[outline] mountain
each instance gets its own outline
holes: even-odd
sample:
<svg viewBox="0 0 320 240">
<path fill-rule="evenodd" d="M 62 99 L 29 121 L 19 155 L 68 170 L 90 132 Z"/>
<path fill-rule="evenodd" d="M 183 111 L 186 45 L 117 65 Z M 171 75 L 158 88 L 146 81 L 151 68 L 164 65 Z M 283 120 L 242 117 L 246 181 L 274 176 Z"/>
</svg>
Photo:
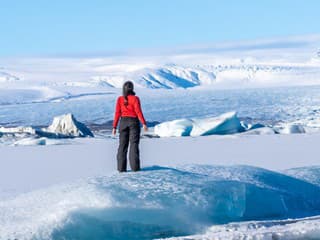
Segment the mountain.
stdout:
<svg viewBox="0 0 320 240">
<path fill-rule="evenodd" d="M 19 78 L 6 72 L 0 71 L 0 82 L 11 82 L 20 80 Z"/>
<path fill-rule="evenodd" d="M 45 86 L 57 88 L 64 90 L 72 88 L 93 89 L 121 88 L 124 82 L 130 80 L 134 82 L 137 87 L 155 89 L 167 89 L 203 87 L 224 88 L 240 88 L 303 85 L 312 85 L 320 83 L 320 53 L 319 49 L 320 35 L 292 37 L 281 39 L 270 39 L 238 42 L 186 47 L 179 47 L 172 49 L 143 50 L 116 55 L 98 55 L 94 56 L 30 58 L 8 59 L 0 59 L 0 83 L 20 79 L 1 70 L 9 69 L 23 77 L 22 85 L 28 86 Z"/>
<path fill-rule="evenodd" d="M 288 85 L 313 84 L 320 83 L 320 68 L 316 66 L 287 65 L 261 64 L 244 64 L 204 65 L 181 65 L 173 64 L 161 66 L 153 68 L 148 68 L 128 73 L 111 73 L 94 77 L 108 85 L 116 88 L 120 88 L 124 82 L 129 80 L 134 82 L 137 87 L 157 89 L 160 88 L 166 89 L 185 88 L 190 88 L 199 86 L 204 87 L 212 86 L 213 87 L 224 87 L 228 88 L 245 87 L 250 87 Z"/>
</svg>

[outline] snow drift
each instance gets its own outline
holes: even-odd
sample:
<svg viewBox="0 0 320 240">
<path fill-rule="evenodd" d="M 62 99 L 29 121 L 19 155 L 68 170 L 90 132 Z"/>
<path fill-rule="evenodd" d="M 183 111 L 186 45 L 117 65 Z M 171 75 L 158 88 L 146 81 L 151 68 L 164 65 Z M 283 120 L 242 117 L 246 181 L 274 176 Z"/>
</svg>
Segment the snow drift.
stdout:
<svg viewBox="0 0 320 240">
<path fill-rule="evenodd" d="M 230 167 L 198 165 L 188 165 L 175 168 L 157 167 L 149 167 L 138 173 L 116 174 L 109 176 L 92 178 L 28 193 L 9 199 L 0 201 L 0 235 L 6 239 L 16 238 L 31 239 L 84 239 L 88 238 L 105 239 L 129 239 L 149 239 L 192 234 L 201 231 L 212 224 L 225 223 L 234 221 L 293 218 L 310 216 L 320 214 L 320 190 L 319 186 L 278 173 L 258 168 L 243 166 L 234 166 Z"/>
</svg>

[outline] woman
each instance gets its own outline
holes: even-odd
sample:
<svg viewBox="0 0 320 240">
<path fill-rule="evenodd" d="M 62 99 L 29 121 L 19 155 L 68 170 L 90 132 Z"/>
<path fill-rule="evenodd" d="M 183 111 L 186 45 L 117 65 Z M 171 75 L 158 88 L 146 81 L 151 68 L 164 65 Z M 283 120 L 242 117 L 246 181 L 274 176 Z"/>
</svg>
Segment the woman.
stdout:
<svg viewBox="0 0 320 240">
<path fill-rule="evenodd" d="M 113 125 L 113 129 L 112 133 L 115 135 L 119 119 L 121 118 L 120 123 L 119 129 L 120 137 L 119 146 L 117 155 L 118 171 L 121 172 L 125 172 L 127 169 L 127 155 L 129 143 L 130 143 L 129 155 L 130 165 L 132 171 L 139 171 L 140 169 L 139 149 L 140 133 L 140 126 L 139 119 L 143 126 L 144 130 L 147 131 L 148 129 L 141 109 L 140 100 L 136 95 L 135 97 L 134 86 L 131 81 L 126 81 L 123 86 L 123 96 L 118 97 L 116 105 L 115 114 Z"/>
</svg>

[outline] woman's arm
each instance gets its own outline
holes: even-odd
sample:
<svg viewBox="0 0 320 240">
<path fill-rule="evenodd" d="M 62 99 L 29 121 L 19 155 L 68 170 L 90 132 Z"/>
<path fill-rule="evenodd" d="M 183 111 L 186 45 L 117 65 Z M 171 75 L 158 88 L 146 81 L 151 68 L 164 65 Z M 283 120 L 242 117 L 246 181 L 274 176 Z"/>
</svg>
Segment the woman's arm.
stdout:
<svg viewBox="0 0 320 240">
<path fill-rule="evenodd" d="M 120 96 L 117 100 L 116 106 L 115 108 L 115 112 L 113 124 L 113 129 L 116 129 L 120 118 L 121 116 L 121 109 L 120 100 Z"/>
<path fill-rule="evenodd" d="M 147 131 L 148 129 L 146 125 L 146 123 L 143 113 L 141 109 L 140 99 L 137 96 L 136 99 L 134 106 L 134 109 L 140 121 L 143 125 L 144 130 Z"/>
</svg>

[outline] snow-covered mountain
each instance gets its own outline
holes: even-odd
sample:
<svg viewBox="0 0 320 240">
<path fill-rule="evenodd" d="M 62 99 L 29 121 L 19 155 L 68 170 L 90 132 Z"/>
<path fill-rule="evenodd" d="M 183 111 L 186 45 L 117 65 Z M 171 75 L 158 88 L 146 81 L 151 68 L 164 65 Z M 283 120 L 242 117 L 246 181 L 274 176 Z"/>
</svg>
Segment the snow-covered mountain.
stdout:
<svg viewBox="0 0 320 240">
<path fill-rule="evenodd" d="M 129 80 L 134 82 L 138 86 L 144 88 L 162 88 L 166 89 L 185 88 L 189 88 L 198 86 L 229 87 L 256 87 L 263 86 L 286 85 L 307 85 L 320 83 L 320 68 L 315 66 L 297 66 L 277 65 L 253 64 L 197 65 L 181 65 L 171 64 L 152 68 L 148 68 L 128 73 L 107 73 L 104 75 L 95 76 L 94 79 L 113 87 L 120 88 L 124 82 Z"/>
<path fill-rule="evenodd" d="M 137 87 L 155 89 L 168 89 L 202 87 L 225 88 L 240 88 L 299 85 L 312 85 L 320 83 L 320 65 L 319 48 L 320 36 L 301 36 L 284 39 L 277 39 L 232 43 L 224 43 L 206 46 L 160 50 L 148 52 L 144 51 L 119 55 L 101 56 L 58 58 L 34 58 L 0 59 L 0 81 L 7 84 L 16 85 L 17 76 L 24 76 L 18 84 L 20 89 L 26 87 L 44 86 L 62 89 L 69 88 L 97 89 L 120 88 L 125 81 L 130 80 L 134 82 Z"/>
<path fill-rule="evenodd" d="M 18 77 L 3 71 L 0 71 L 0 83 L 7 82 L 12 82 L 20 80 Z"/>
</svg>

